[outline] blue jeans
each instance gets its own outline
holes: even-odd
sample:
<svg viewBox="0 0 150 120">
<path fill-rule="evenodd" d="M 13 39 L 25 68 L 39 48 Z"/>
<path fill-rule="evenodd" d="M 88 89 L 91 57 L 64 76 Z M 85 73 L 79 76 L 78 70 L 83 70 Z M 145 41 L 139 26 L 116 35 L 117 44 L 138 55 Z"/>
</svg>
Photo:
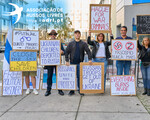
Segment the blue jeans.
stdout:
<svg viewBox="0 0 150 120">
<path fill-rule="evenodd" d="M 75 64 L 73 65 L 77 65 L 77 73 L 76 71 L 77 79 L 77 85 L 80 91 L 80 64 Z M 73 64 L 72 62 L 71 64 Z"/>
<path fill-rule="evenodd" d="M 123 68 L 124 70 L 124 75 L 129 75 L 129 73 L 131 65 L 131 61 L 125 61 L 117 60 L 116 63 L 117 71 L 117 75 L 123 75 Z"/>
<path fill-rule="evenodd" d="M 150 89 L 150 66 L 148 66 L 146 67 L 141 64 L 141 68 L 142 76 L 143 80 L 144 88 Z"/>
<path fill-rule="evenodd" d="M 95 58 L 91 61 L 96 62 L 103 62 L 104 64 L 104 91 L 105 89 L 106 83 L 106 79 L 107 67 L 108 62 L 106 58 Z"/>
</svg>

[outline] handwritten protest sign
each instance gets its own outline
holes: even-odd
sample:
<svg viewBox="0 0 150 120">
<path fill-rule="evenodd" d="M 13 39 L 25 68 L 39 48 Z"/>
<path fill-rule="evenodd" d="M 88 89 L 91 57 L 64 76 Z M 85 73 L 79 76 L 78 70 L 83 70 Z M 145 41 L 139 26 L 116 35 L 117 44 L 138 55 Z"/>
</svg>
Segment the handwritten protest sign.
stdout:
<svg viewBox="0 0 150 120">
<path fill-rule="evenodd" d="M 22 30 L 24 31 L 20 30 L 13 30 L 13 41 L 12 46 L 13 50 L 34 50 L 38 51 L 39 49 L 39 31 L 28 31 Z"/>
<path fill-rule="evenodd" d="M 61 66 L 57 66 L 57 89 L 64 90 L 76 90 L 76 65 L 64 66 L 66 65 L 59 65 Z"/>
<path fill-rule="evenodd" d="M 61 61 L 60 47 L 61 45 L 60 40 L 40 40 L 40 64 L 43 65 L 60 65 Z"/>
<path fill-rule="evenodd" d="M 10 54 L 10 71 L 37 71 L 37 52 L 33 52 L 17 51 L 11 51 Z"/>
<path fill-rule="evenodd" d="M 22 95 L 23 90 L 22 87 L 23 83 L 22 85 L 22 72 L 10 72 L 9 70 L 5 70 L 3 71 L 3 75 L 2 79 L 3 77 L 2 84 L 2 95 L 6 96 L 11 95 Z"/>
<path fill-rule="evenodd" d="M 137 60 L 137 40 L 112 40 L 111 49 L 112 47 L 111 59 L 114 60 Z"/>
<path fill-rule="evenodd" d="M 40 89 L 40 82 L 41 78 L 40 80 L 41 75 L 39 74 L 41 74 L 41 70 L 39 69 L 37 69 L 37 76 L 35 76 L 36 80 L 36 89 Z M 31 76 L 29 77 L 30 81 L 29 85 L 30 89 L 33 89 L 33 85 L 31 81 Z M 25 76 L 24 78 L 23 89 L 27 89 L 27 87 L 25 81 Z"/>
<path fill-rule="evenodd" d="M 104 63 L 92 63 L 92 65 L 89 65 L 89 63 L 80 63 L 80 93 L 104 93 Z"/>
<path fill-rule="evenodd" d="M 135 79 L 135 76 L 133 75 L 126 75 L 124 76 L 111 76 L 111 95 L 136 95 Z"/>
<path fill-rule="evenodd" d="M 46 69 L 44 69 L 43 76 L 42 89 L 47 89 L 47 84 L 48 72 L 47 74 L 48 70 Z M 56 73 L 54 69 L 52 80 L 52 89 L 54 89 L 55 91 L 56 87 Z"/>
<path fill-rule="evenodd" d="M 111 5 L 105 4 L 106 5 L 98 4 L 90 4 L 90 28 L 91 32 L 101 32 L 108 33 L 109 31 L 110 26 L 111 10 Z"/>
<path fill-rule="evenodd" d="M 150 15 L 137 15 L 137 34 L 150 34 Z"/>
</svg>

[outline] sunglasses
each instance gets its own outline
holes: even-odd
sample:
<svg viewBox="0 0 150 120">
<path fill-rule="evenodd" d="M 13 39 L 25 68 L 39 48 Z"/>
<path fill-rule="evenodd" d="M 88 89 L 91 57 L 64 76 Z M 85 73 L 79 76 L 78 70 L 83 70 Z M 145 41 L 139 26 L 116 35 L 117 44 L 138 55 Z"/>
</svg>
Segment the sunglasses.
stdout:
<svg viewBox="0 0 150 120">
<path fill-rule="evenodd" d="M 48 34 L 50 35 L 52 35 L 56 36 L 58 34 L 56 33 L 52 34 Z"/>
</svg>

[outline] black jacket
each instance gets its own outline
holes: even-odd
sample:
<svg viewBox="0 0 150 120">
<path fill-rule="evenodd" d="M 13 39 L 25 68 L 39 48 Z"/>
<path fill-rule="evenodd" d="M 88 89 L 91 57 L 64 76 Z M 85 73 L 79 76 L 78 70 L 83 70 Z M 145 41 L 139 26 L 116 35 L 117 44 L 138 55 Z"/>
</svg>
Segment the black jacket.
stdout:
<svg viewBox="0 0 150 120">
<path fill-rule="evenodd" d="M 146 46 L 140 45 L 139 40 L 138 42 L 138 47 L 140 51 L 139 58 L 139 60 L 140 58 L 142 62 L 150 62 L 150 44 L 148 48 L 149 50 L 148 52 L 146 48 L 144 47 Z"/>
<path fill-rule="evenodd" d="M 89 36 L 87 41 L 89 45 L 92 45 L 93 46 L 92 53 L 92 58 L 95 58 L 98 50 L 99 48 L 99 43 L 98 42 L 94 40 L 95 41 L 91 41 L 91 37 Z M 107 41 L 104 42 L 105 50 L 106 59 L 110 58 L 111 56 L 110 57 L 110 52 L 108 46 L 112 45 L 111 44 L 111 40 L 113 39 L 113 36 L 111 36 L 111 38 L 109 42 Z"/>
<path fill-rule="evenodd" d="M 74 55 L 76 48 L 76 41 L 74 40 L 75 41 L 71 41 L 68 45 L 66 49 L 65 56 L 66 63 L 67 62 L 69 62 L 69 54 L 70 56 L 70 62 L 73 63 Z M 88 47 L 87 43 L 86 43 L 81 40 L 79 41 L 80 53 L 80 62 L 83 62 L 84 58 L 85 50 L 88 55 L 88 59 L 91 60 L 92 58 L 90 50 Z"/>
</svg>

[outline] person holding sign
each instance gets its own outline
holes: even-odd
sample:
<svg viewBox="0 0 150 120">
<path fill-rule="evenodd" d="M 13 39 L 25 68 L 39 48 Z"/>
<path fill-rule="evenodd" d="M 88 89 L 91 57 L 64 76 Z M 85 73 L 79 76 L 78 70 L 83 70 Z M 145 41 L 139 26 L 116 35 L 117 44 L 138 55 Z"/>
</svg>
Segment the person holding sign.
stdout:
<svg viewBox="0 0 150 120">
<path fill-rule="evenodd" d="M 36 95 L 38 95 L 38 91 L 36 89 L 36 78 L 35 77 L 37 73 L 37 71 L 26 71 L 22 73 L 23 75 L 24 77 L 25 75 L 25 80 L 27 88 L 26 93 L 27 95 L 30 94 L 30 87 L 29 89 L 30 86 L 29 85 L 30 81 L 29 76 L 31 76 L 31 81 L 33 85 L 33 93 Z"/>
<path fill-rule="evenodd" d="M 56 72 L 56 66 L 45 66 L 45 67 L 48 71 L 47 85 L 47 92 L 46 90 L 45 96 L 49 96 L 51 93 L 52 82 L 53 72 L 54 68 Z M 51 39 L 56 39 L 57 33 L 55 30 L 52 30 L 49 34 Z M 65 51 L 62 44 L 61 45 L 61 54 L 64 54 L 65 52 Z M 60 95 L 64 95 L 64 92 L 62 90 L 58 90 L 58 92 Z"/>
<path fill-rule="evenodd" d="M 124 75 L 129 75 L 129 73 L 131 65 L 131 61 L 123 60 L 117 60 L 116 63 L 117 71 L 117 75 L 123 75 L 123 68 L 124 70 Z M 122 36 L 115 38 L 118 39 L 132 39 L 132 38 L 127 36 L 127 27 L 126 26 L 122 26 L 120 31 L 121 35 Z"/>
<path fill-rule="evenodd" d="M 105 91 L 106 79 L 107 65 L 108 61 L 106 60 L 110 58 L 110 52 L 108 47 L 111 45 L 111 39 L 113 39 L 113 37 L 111 29 L 109 30 L 110 32 L 110 40 L 109 42 L 105 41 L 105 35 L 103 33 L 99 33 L 97 36 L 97 40 L 91 41 L 91 31 L 89 31 L 89 35 L 87 41 L 88 44 L 93 46 L 92 53 L 93 62 L 104 62 L 104 89 Z"/>
<path fill-rule="evenodd" d="M 79 83 L 80 79 L 80 74 L 79 76 L 80 70 L 80 62 L 83 62 L 84 58 L 84 56 L 85 50 L 88 55 L 89 63 L 91 66 L 92 62 L 91 60 L 92 58 L 91 54 L 90 49 L 89 49 L 87 44 L 81 40 L 80 41 L 81 33 L 79 30 L 76 30 L 74 33 L 75 40 L 70 42 L 67 47 L 66 49 L 65 58 L 66 64 L 68 67 L 71 64 L 73 64 L 77 65 L 77 85 L 79 89 L 80 87 Z M 70 96 L 74 94 L 74 92 L 72 89 L 69 93 Z M 69 54 L 70 56 L 70 64 L 69 63 Z M 83 94 L 82 94 L 79 92 L 80 95 L 85 95 Z"/>
<path fill-rule="evenodd" d="M 143 38 L 142 45 L 140 45 L 139 41 L 138 43 L 138 47 L 140 51 L 140 55 L 139 60 L 140 58 L 142 62 L 141 66 L 141 69 L 143 81 L 144 87 L 144 91 L 143 95 L 144 95 L 148 94 L 146 95 L 150 96 L 150 39 L 148 37 L 144 37 L 146 38 Z"/>
</svg>

